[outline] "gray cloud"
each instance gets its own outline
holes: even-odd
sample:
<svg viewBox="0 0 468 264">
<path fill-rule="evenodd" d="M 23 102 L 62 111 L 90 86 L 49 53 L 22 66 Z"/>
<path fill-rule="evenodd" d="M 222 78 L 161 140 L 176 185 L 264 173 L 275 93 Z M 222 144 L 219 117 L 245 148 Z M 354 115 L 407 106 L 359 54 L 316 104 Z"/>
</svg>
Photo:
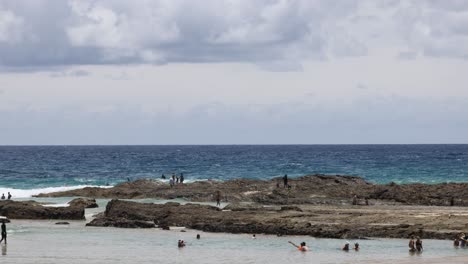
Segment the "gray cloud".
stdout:
<svg viewBox="0 0 468 264">
<path fill-rule="evenodd" d="M 397 42 L 423 55 L 463 58 L 468 57 L 468 11 L 467 1 L 362 1 L 352 0 L 339 2 L 311 0 L 261 0 L 257 1 L 243 0 L 238 1 L 218 0 L 192 1 L 184 0 L 162 1 L 90 0 L 69 0 L 63 1 L 45 0 L 27 1 L 5 0 L 0 3 L 0 66 L 4 69 L 38 69 L 73 65 L 96 64 L 163 64 L 175 62 L 203 63 L 212 62 L 243 62 L 257 64 L 266 69 L 279 70 L 300 70 L 301 61 L 309 59 L 324 59 L 330 57 L 363 56 L 371 49 Z M 388 44 L 388 38 L 395 41 Z"/>
<path fill-rule="evenodd" d="M 81 106 L 65 106 L 58 111 L 48 110 L 39 112 L 31 111 L 25 107 L 20 111 L 0 111 L 0 130 L 2 134 L 0 144 L 188 144 L 223 144 L 320 143 L 462 143 L 468 142 L 467 98 L 454 98 L 434 101 L 428 104 L 428 98 L 413 99 L 404 97 L 365 97 L 352 102 L 348 105 L 310 104 L 307 100 L 277 104 L 232 105 L 215 102 L 198 105 L 183 114 L 166 111 L 153 114 L 142 112 L 138 105 L 131 105 L 111 107 L 104 111 L 91 111 Z"/>
<path fill-rule="evenodd" d="M 64 71 L 52 72 L 49 76 L 55 78 L 60 77 L 83 77 L 91 75 L 91 73 L 87 71 L 83 70 L 74 70 L 70 71 Z"/>
</svg>

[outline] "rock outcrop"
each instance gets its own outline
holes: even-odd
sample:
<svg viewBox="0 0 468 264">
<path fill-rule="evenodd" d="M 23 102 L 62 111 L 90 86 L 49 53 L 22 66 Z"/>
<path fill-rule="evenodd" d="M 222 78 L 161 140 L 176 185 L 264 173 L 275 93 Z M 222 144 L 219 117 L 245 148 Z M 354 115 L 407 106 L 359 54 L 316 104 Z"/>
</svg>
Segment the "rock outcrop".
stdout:
<svg viewBox="0 0 468 264">
<path fill-rule="evenodd" d="M 40 204 L 34 201 L 17 201 L 8 200 L 4 201 L 0 201 L 0 215 L 6 216 L 11 219 L 48 219 L 71 220 L 85 220 L 84 212 L 84 208 L 80 207 L 47 207 Z"/>
<path fill-rule="evenodd" d="M 87 198 L 76 198 L 69 202 L 69 206 L 73 207 L 92 208 L 97 208 L 98 206 L 95 199 Z"/>
<path fill-rule="evenodd" d="M 161 228 L 166 229 L 171 226 L 185 227 L 210 232 L 242 233 L 288 235 L 310 235 L 315 237 L 338 238 L 360 238 L 373 237 L 406 238 L 412 235 L 417 235 L 424 238 L 451 239 L 465 227 L 464 215 L 468 210 L 453 209 L 445 207 L 434 211 L 434 207 L 382 206 L 374 206 L 370 207 L 358 206 L 313 206 L 309 205 L 269 207 L 259 206 L 244 206 L 240 205 L 232 206 L 230 210 L 222 210 L 212 206 L 192 204 L 181 205 L 177 203 L 155 204 L 148 204 L 117 200 L 113 200 L 108 203 L 105 213 L 92 221 L 86 226 L 105 226 L 135 228 L 137 227 L 150 228 L 156 225 Z M 427 216 L 431 216 L 431 221 L 427 221 Z"/>
<path fill-rule="evenodd" d="M 344 205 L 351 204 L 353 195 L 357 195 L 360 200 L 360 204 L 364 204 L 364 198 L 373 199 L 376 203 L 385 204 L 428 205 L 444 206 L 448 205 L 461 206 L 468 206 L 468 183 L 418 184 L 391 184 L 381 185 L 368 182 L 359 177 L 332 175 L 311 175 L 289 179 L 290 189 L 276 186 L 282 186 L 281 178 L 277 178 L 269 180 L 258 180 L 240 179 L 223 182 L 215 181 L 201 181 L 185 184 L 179 184 L 172 188 L 166 183 L 155 180 L 139 180 L 120 184 L 112 188 L 87 188 L 62 192 L 41 194 L 37 197 L 69 197 L 76 196 L 98 198 L 110 198 L 127 199 L 142 198 L 171 199 L 180 198 L 196 202 L 214 202 L 217 190 L 221 192 L 222 202 L 250 202 L 259 204 L 282 205 L 300 204 L 323 205 Z"/>
</svg>

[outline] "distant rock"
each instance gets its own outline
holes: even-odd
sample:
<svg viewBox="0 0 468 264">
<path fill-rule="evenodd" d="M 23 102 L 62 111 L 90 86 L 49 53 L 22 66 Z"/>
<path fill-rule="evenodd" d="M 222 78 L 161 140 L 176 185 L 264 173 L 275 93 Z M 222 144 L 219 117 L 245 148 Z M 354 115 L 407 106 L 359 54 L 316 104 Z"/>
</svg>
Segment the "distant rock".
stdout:
<svg viewBox="0 0 468 264">
<path fill-rule="evenodd" d="M 315 174 L 289 179 L 290 188 L 277 187 L 277 183 L 281 182 L 281 177 L 268 180 L 236 179 L 223 182 L 219 181 L 199 181 L 191 183 L 178 184 L 172 189 L 168 184 L 155 180 L 144 179 L 131 182 L 125 182 L 111 188 L 97 188 L 87 187 L 82 189 L 53 193 L 41 194 L 37 197 L 69 197 L 74 196 L 98 198 L 127 199 L 145 198 L 164 199 L 172 199 L 179 198 L 196 202 L 215 202 L 216 192 L 221 191 L 222 203 L 238 204 L 234 209 L 233 205 L 224 209 L 229 210 L 246 210 L 250 206 L 273 205 L 299 205 L 303 204 L 320 205 L 344 205 L 351 204 L 353 195 L 358 195 L 358 205 L 365 205 L 365 198 L 372 199 L 373 204 L 395 204 L 444 206 L 448 205 L 459 206 L 468 206 L 468 183 L 420 184 L 376 184 L 365 181 L 362 177 L 350 176 L 328 175 Z M 254 205 L 246 205 L 247 202 Z"/>
<path fill-rule="evenodd" d="M 74 199 L 68 203 L 70 207 L 74 207 L 91 208 L 97 208 L 98 206 L 95 199 L 87 198 L 78 198 Z"/>
<path fill-rule="evenodd" d="M 71 223 L 67 222 L 57 222 L 54 224 L 59 225 L 68 225 Z"/>
</svg>

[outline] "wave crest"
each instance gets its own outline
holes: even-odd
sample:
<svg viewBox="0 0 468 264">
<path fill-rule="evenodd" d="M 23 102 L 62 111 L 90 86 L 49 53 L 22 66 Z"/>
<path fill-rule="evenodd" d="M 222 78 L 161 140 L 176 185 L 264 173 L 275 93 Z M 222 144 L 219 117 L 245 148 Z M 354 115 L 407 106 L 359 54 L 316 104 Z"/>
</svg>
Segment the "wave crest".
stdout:
<svg viewBox="0 0 468 264">
<path fill-rule="evenodd" d="M 84 188 L 86 187 L 90 187 L 109 188 L 113 186 L 108 186 L 86 185 L 77 185 L 75 186 L 71 186 L 53 187 L 49 187 L 34 189 L 19 189 L 3 187 L 0 187 L 0 195 L 4 194 L 6 197 L 8 192 L 10 192 L 12 196 L 12 198 L 29 198 L 33 196 L 33 195 L 37 195 L 41 193 L 48 193 L 66 191 Z"/>
</svg>

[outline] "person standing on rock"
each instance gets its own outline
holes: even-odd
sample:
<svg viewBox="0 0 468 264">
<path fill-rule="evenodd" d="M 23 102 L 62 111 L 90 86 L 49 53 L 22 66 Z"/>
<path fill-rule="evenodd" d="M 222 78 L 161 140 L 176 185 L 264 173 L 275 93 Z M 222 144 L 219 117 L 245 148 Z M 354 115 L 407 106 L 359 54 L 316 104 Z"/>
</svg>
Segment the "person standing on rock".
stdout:
<svg viewBox="0 0 468 264">
<path fill-rule="evenodd" d="M 309 251 L 308 247 L 307 247 L 305 242 L 301 242 L 299 246 L 290 241 L 287 242 L 289 243 L 295 247 L 300 251 L 302 252 Z"/>
<path fill-rule="evenodd" d="M 180 183 L 183 184 L 184 180 L 184 176 L 182 172 L 180 175 Z"/>
<path fill-rule="evenodd" d="M 171 189 L 174 185 L 174 179 L 172 178 L 170 178 L 169 182 Z"/>
<path fill-rule="evenodd" d="M 0 243 L 4 240 L 5 242 L 3 243 L 7 244 L 7 235 L 5 222 L 3 222 L 1 226 L 1 238 Z"/>
<path fill-rule="evenodd" d="M 1 197 L 2 200 L 5 200 L 5 197 L 4 192 Z"/>
<path fill-rule="evenodd" d="M 216 193 L 216 202 L 217 202 L 216 206 L 221 206 L 221 202 L 220 204 L 221 198 L 221 192 L 218 190 Z"/>
<path fill-rule="evenodd" d="M 284 188 L 287 188 L 288 186 L 288 177 L 286 173 L 283 177 L 283 180 Z"/>
<path fill-rule="evenodd" d="M 10 200 L 11 200 L 12 196 L 9 191 L 8 194 L 7 199 Z"/>
</svg>

